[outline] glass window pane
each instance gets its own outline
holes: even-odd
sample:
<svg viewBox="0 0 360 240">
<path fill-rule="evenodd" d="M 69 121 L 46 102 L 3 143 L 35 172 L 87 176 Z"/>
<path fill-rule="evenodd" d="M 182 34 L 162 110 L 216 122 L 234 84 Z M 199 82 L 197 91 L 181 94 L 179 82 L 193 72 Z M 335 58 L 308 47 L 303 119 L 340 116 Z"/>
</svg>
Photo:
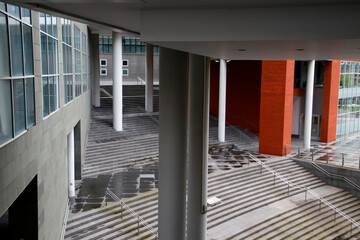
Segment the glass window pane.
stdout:
<svg viewBox="0 0 360 240">
<path fill-rule="evenodd" d="M 25 22 L 29 24 L 31 24 L 31 14 L 30 10 L 25 8 L 21 8 L 21 19 Z"/>
<path fill-rule="evenodd" d="M 23 76 L 23 63 L 22 48 L 21 31 L 21 27 L 20 22 L 15 20 L 11 18 L 9 18 L 10 34 L 10 43 L 11 57 L 12 75 L 15 76 Z"/>
<path fill-rule="evenodd" d="M 53 40 L 54 42 L 53 38 L 49 37 L 48 38 L 48 65 L 49 63 L 48 68 L 49 74 L 53 74 L 55 73 L 54 66 L 55 65 L 54 62 L 54 57 Z"/>
<path fill-rule="evenodd" d="M 25 102 L 24 89 L 24 83 L 23 79 L 15 79 L 17 80 L 13 80 L 13 89 L 14 109 L 15 135 L 17 135 L 25 130 L 25 105 L 24 100 Z"/>
<path fill-rule="evenodd" d="M 59 108 L 60 107 L 59 102 L 59 78 L 60 77 L 56 76 L 54 78 L 54 98 L 55 106 L 55 110 Z"/>
<path fill-rule="evenodd" d="M 18 6 L 10 5 L 12 4 L 7 4 L 7 7 L 8 13 L 18 18 L 20 18 L 20 8 Z"/>
<path fill-rule="evenodd" d="M 27 128 L 34 125 L 35 123 L 35 109 L 34 90 L 34 80 L 33 78 L 29 78 L 27 79 L 26 80 L 26 102 L 27 112 L 26 110 L 27 116 Z"/>
<path fill-rule="evenodd" d="M 50 108 L 50 112 L 51 112 L 55 111 L 56 107 L 55 106 L 55 90 L 54 92 L 55 86 L 54 81 L 54 77 L 49 77 L 49 92 Z"/>
<path fill-rule="evenodd" d="M 31 27 L 27 26 L 28 25 L 23 24 L 23 32 L 24 50 L 25 69 L 25 75 L 33 75 L 33 55 L 32 36 L 32 31 Z"/>
<path fill-rule="evenodd" d="M 81 73 L 81 55 L 79 51 L 75 51 L 75 73 Z"/>
<path fill-rule="evenodd" d="M 43 77 L 42 79 L 43 93 L 43 115 L 44 117 L 48 115 L 49 115 L 49 90 L 48 79 L 47 77 Z"/>
<path fill-rule="evenodd" d="M 54 16 L 52 16 L 52 35 L 57 38 L 57 18 Z"/>
<path fill-rule="evenodd" d="M 5 11 L 5 3 L 1 2 L 0 3 L 0 9 L 4 11 Z"/>
<path fill-rule="evenodd" d="M 51 35 L 52 35 L 52 19 L 51 15 L 47 14 L 46 15 L 46 32 Z"/>
<path fill-rule="evenodd" d="M 58 64 L 58 44 L 57 40 L 53 40 L 53 47 L 54 53 L 53 57 L 54 67 L 55 73 L 57 74 L 59 73 Z"/>
<path fill-rule="evenodd" d="M 7 21 L 6 15 L 0 13 L 0 77 L 3 77 L 10 76 L 9 56 L 8 40 Z"/>
<path fill-rule="evenodd" d="M 41 34 L 41 52 L 42 68 L 42 74 L 48 74 L 48 68 L 47 51 L 47 36 L 45 34 Z"/>
<path fill-rule="evenodd" d="M 40 20 L 39 18 L 40 22 L 40 30 L 44 32 L 46 32 L 46 15 L 44 13 L 40 13 Z"/>
<path fill-rule="evenodd" d="M 1 144 L 7 141 L 12 138 L 12 112 L 11 93 L 10 80 L 0 80 L 0 144 Z"/>
</svg>

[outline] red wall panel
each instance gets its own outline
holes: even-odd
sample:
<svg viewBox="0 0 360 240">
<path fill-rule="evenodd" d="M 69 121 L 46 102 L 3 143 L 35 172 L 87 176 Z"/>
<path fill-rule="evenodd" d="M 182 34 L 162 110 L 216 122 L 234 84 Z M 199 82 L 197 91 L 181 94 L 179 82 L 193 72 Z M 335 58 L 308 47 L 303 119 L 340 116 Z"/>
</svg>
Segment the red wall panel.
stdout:
<svg viewBox="0 0 360 240">
<path fill-rule="evenodd" d="M 327 62 L 325 64 L 324 84 L 323 93 L 322 117 L 321 134 L 321 142 L 328 142 L 335 141 L 336 139 L 337 114 L 338 106 L 339 83 L 340 73 L 340 66 L 341 60 L 333 60 L 335 61 Z"/>
<path fill-rule="evenodd" d="M 262 153 L 276 155 L 284 155 L 286 146 L 288 147 L 287 151 L 290 151 L 292 125 L 292 119 L 294 75 L 295 61 L 291 60 L 285 61 L 263 61 L 262 64 L 261 91 L 260 116 L 259 145 L 259 152 Z"/>
</svg>

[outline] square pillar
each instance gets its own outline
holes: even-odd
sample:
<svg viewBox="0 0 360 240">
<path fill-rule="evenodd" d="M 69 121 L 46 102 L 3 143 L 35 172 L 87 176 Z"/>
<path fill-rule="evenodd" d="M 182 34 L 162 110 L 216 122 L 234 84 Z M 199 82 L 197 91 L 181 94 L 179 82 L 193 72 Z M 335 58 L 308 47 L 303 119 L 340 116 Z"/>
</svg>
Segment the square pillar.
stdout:
<svg viewBox="0 0 360 240">
<path fill-rule="evenodd" d="M 186 209 L 186 173 L 187 145 L 188 95 L 188 88 L 189 64 L 188 53 L 171 49 L 160 47 L 159 76 L 161 89 L 159 103 L 160 108 L 159 121 L 159 199 L 158 228 L 160 240 L 185 240 Z"/>
<path fill-rule="evenodd" d="M 294 60 L 287 60 L 285 61 L 262 61 L 261 91 L 260 104 L 260 115 L 259 138 L 259 152 L 261 153 L 281 156 L 285 154 L 285 145 L 289 144 L 287 151 L 290 152 L 292 121 L 293 99 L 294 76 L 295 62 Z"/>
<path fill-rule="evenodd" d="M 336 140 L 337 115 L 338 109 L 339 80 L 340 76 L 340 68 L 341 60 L 335 60 L 333 61 L 329 61 L 325 63 L 324 85 L 323 90 L 323 98 L 322 113 L 321 136 L 321 142 L 328 143 Z"/>
</svg>

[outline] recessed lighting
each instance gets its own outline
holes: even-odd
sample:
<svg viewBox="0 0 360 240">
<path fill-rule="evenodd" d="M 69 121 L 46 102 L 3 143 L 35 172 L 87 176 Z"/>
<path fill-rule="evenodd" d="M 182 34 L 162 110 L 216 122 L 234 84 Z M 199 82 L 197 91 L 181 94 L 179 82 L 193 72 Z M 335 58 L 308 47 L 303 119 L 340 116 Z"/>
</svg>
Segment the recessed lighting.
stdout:
<svg viewBox="0 0 360 240">
<path fill-rule="evenodd" d="M 298 49 L 295 50 L 297 51 L 302 51 L 306 50 L 302 48 L 298 48 Z"/>
<path fill-rule="evenodd" d="M 231 61 L 232 60 L 228 59 L 224 61 L 228 62 L 227 63 Z"/>
<path fill-rule="evenodd" d="M 246 49 L 238 49 L 238 51 L 242 52 L 246 51 Z"/>
</svg>

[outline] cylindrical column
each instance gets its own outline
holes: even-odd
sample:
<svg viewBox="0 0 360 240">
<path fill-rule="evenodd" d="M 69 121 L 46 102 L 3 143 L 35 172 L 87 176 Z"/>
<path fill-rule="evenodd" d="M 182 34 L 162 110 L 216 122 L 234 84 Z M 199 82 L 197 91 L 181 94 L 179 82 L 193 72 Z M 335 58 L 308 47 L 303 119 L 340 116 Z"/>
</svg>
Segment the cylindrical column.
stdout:
<svg viewBox="0 0 360 240">
<path fill-rule="evenodd" d="M 145 64 L 146 66 L 145 77 L 146 81 L 145 96 L 145 110 L 148 112 L 153 112 L 153 45 L 151 44 L 146 44 L 146 60 Z"/>
<path fill-rule="evenodd" d="M 75 169 L 74 156 L 75 158 L 74 151 L 74 130 L 72 129 L 70 133 L 69 133 L 67 137 L 67 141 L 68 157 L 67 155 L 68 161 L 68 191 L 69 197 L 75 197 Z"/>
<path fill-rule="evenodd" d="M 210 80 L 209 63 L 210 65 L 209 58 L 193 54 L 190 54 L 189 63 L 189 118 L 188 167 L 188 191 L 187 214 L 187 239 L 192 240 L 206 240 L 206 235 L 207 188 L 208 152 L 209 120 L 209 84 Z"/>
<path fill-rule="evenodd" d="M 122 84 L 122 78 L 123 80 L 122 73 L 122 37 L 120 33 L 115 32 L 114 31 L 112 35 L 113 43 L 113 126 L 116 131 L 121 131 L 123 130 L 122 121 L 123 110 L 122 97 L 123 93 Z"/>
<path fill-rule="evenodd" d="M 315 60 L 310 60 L 312 61 L 308 61 L 307 77 L 306 94 L 305 112 L 304 133 L 304 146 L 305 150 L 310 148 L 311 138 L 311 129 L 312 117 L 313 97 L 314 80 L 315 66 Z"/>
<path fill-rule="evenodd" d="M 188 95 L 188 54 L 184 52 L 165 48 L 160 48 L 160 70 L 159 75 L 161 88 L 160 99 L 159 139 L 159 218 L 158 222 L 159 226 L 159 240 L 185 240 L 186 188 L 186 168 L 187 146 L 187 117 Z"/>
<path fill-rule="evenodd" d="M 218 114 L 219 112 L 218 121 L 218 138 L 220 142 L 225 142 L 225 137 L 226 111 L 226 61 L 222 59 L 220 59 L 220 66 L 219 87 L 219 107 Z"/>
<path fill-rule="evenodd" d="M 100 67 L 99 46 L 99 34 L 91 34 L 92 52 L 92 101 L 92 105 L 95 107 L 100 107 Z"/>
</svg>

